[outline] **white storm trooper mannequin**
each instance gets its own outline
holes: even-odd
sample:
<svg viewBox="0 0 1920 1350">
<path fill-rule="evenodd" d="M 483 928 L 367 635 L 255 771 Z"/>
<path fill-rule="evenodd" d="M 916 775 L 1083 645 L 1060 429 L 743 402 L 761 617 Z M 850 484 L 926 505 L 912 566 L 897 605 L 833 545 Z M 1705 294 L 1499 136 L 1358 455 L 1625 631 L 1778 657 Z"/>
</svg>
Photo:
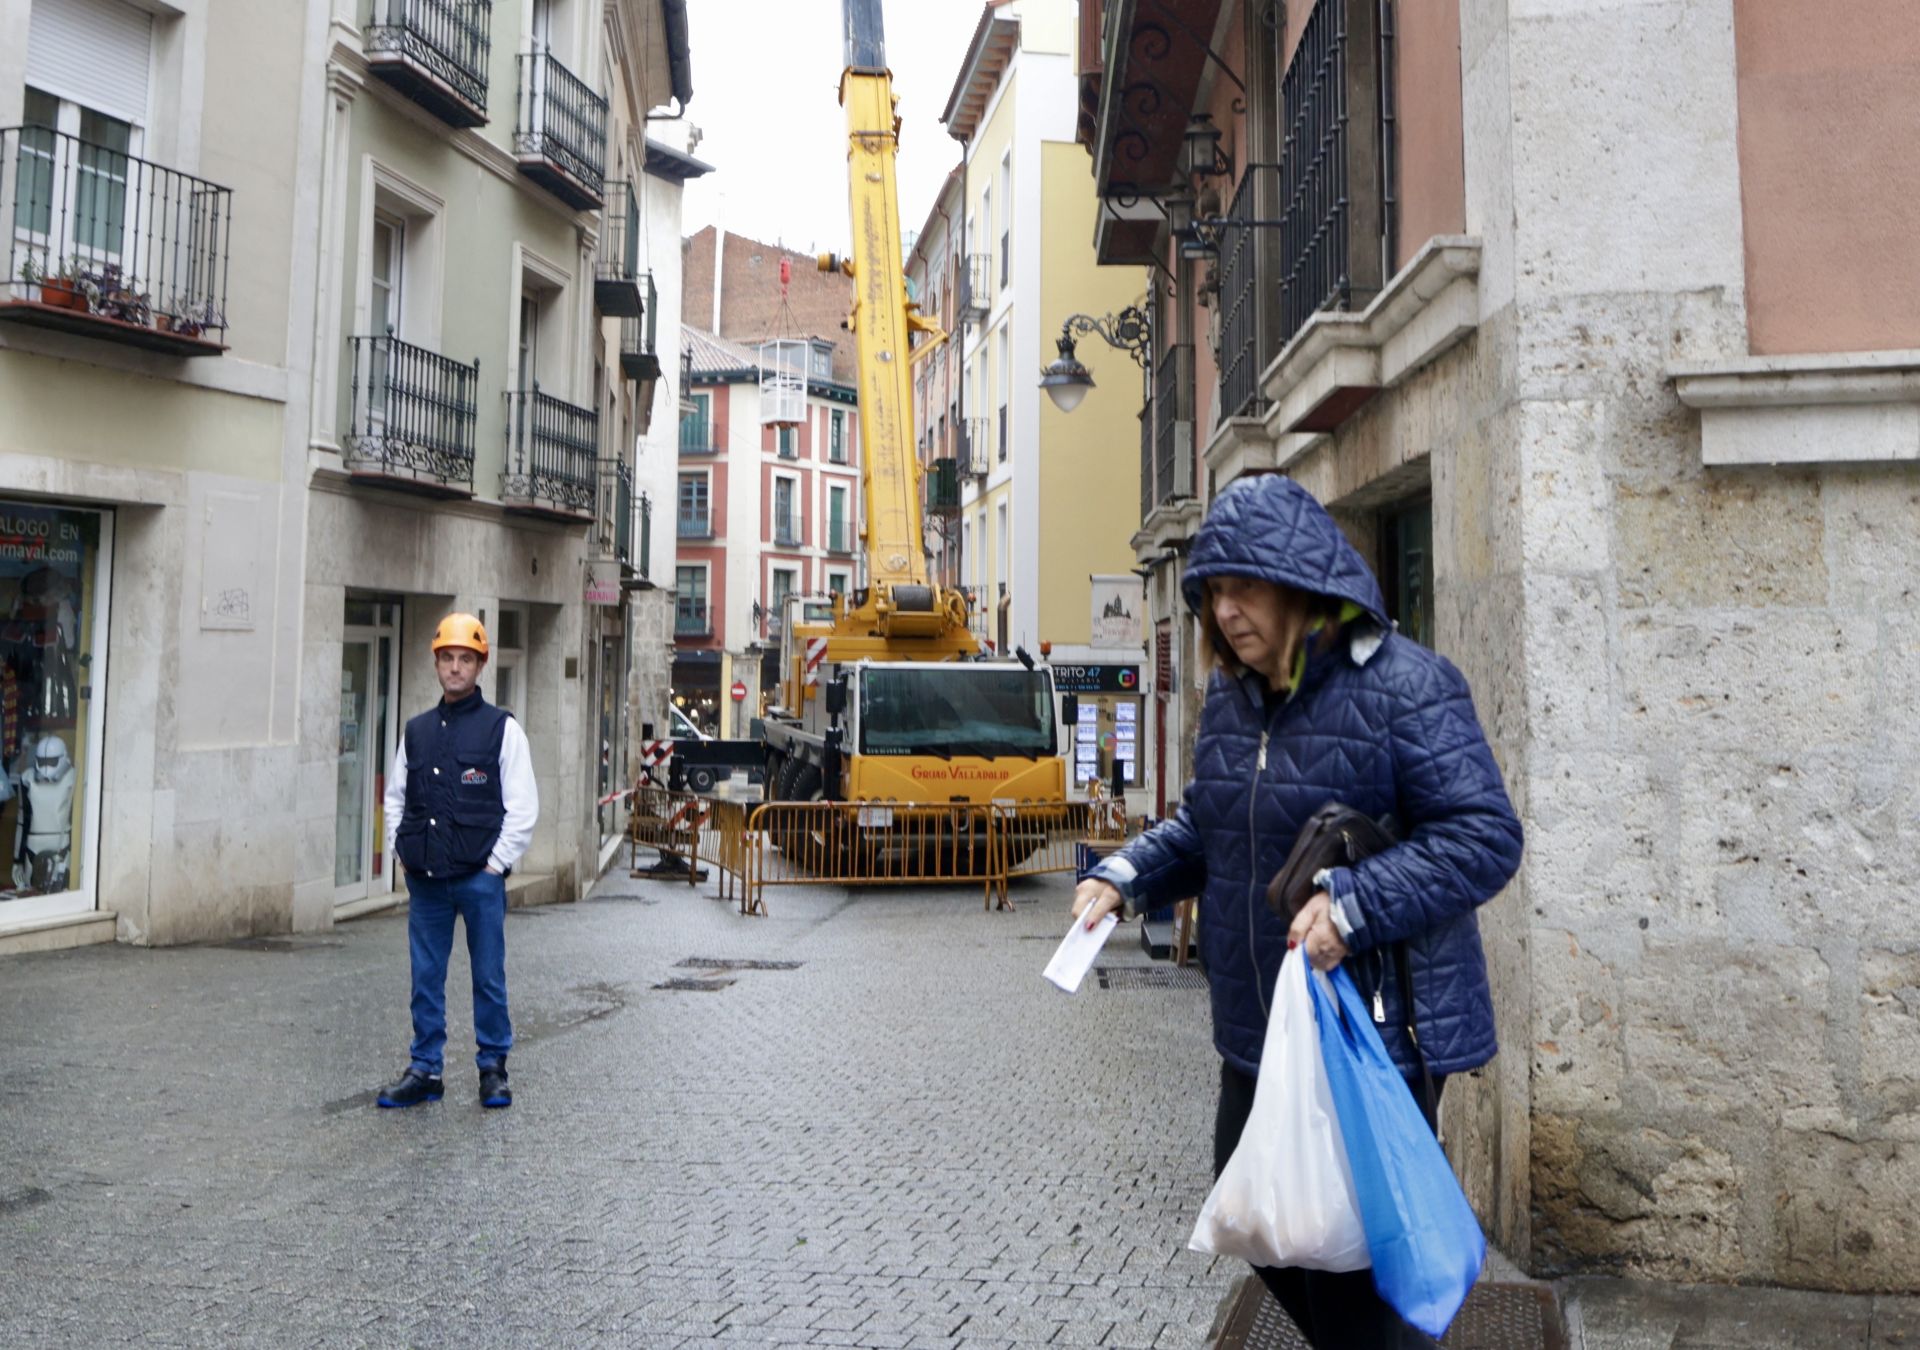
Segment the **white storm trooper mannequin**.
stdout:
<svg viewBox="0 0 1920 1350">
<path fill-rule="evenodd" d="M 35 747 L 32 762 L 22 765 L 18 777 L 23 807 L 16 827 L 15 862 L 12 875 L 16 886 L 52 892 L 66 889 L 70 860 L 72 810 L 77 773 L 63 741 L 54 736 L 43 737 Z"/>
</svg>

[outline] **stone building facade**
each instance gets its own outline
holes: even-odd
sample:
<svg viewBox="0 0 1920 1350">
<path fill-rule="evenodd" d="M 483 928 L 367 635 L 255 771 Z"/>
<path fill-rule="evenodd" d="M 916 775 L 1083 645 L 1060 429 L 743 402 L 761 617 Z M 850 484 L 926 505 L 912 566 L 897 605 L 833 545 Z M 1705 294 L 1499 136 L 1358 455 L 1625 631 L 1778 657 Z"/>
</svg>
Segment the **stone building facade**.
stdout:
<svg viewBox="0 0 1920 1350">
<path fill-rule="evenodd" d="M 1920 41 L 1896 5 L 1861 5 L 1846 25 L 1817 24 L 1783 0 L 1652 0 L 1635 4 L 1179 3 L 1182 28 L 1215 37 L 1211 56 L 1142 6 L 1086 0 L 1082 131 L 1105 202 L 1095 243 L 1107 263 L 1155 261 L 1174 283 L 1155 306 L 1159 340 L 1194 344 L 1192 385 L 1156 388 L 1192 426 L 1193 461 L 1154 485 L 1136 543 L 1186 701 L 1193 630 L 1177 600 L 1180 554 L 1211 493 L 1242 472 L 1278 469 L 1314 490 L 1374 561 L 1401 625 L 1462 668 L 1529 835 L 1523 871 L 1481 914 L 1504 1050 L 1488 1069 L 1448 1087 L 1449 1150 L 1493 1237 L 1534 1271 L 1615 1270 L 1676 1279 L 1912 1292 L 1920 1263 L 1920 930 L 1910 879 L 1920 858 L 1909 705 L 1920 666 L 1912 572 L 1920 547 L 1920 312 L 1903 205 L 1920 199 L 1920 175 L 1892 132 L 1913 100 Z M 1304 219 L 1315 70 L 1343 79 L 1351 117 L 1336 151 L 1355 189 L 1347 212 Z M 1343 250 L 1337 261 L 1311 252 L 1316 228 Z"/>
</svg>

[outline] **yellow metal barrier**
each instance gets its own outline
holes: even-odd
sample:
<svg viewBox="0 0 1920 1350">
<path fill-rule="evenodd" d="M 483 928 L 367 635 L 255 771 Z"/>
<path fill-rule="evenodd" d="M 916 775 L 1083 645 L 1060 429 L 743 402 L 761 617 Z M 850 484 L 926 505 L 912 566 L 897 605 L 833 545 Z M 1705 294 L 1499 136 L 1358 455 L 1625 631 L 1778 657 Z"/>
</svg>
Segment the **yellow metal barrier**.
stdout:
<svg viewBox="0 0 1920 1350">
<path fill-rule="evenodd" d="M 690 886 L 701 880 L 696 863 L 719 870 L 719 899 L 737 899 L 742 915 L 766 915 L 765 891 L 768 886 L 811 884 L 886 885 L 980 883 L 985 907 L 1013 908 L 1008 889 L 1013 878 L 1075 871 L 1080 861 L 1078 845 L 1122 837 L 1123 821 L 1110 802 L 929 805 L 830 801 L 747 803 L 699 797 L 642 784 L 633 791 L 628 834 L 634 863 L 642 846 L 687 859 Z"/>
<path fill-rule="evenodd" d="M 750 912 L 765 913 L 763 890 L 768 886 L 826 883 L 873 885 L 958 882 L 979 882 L 991 905 L 995 885 L 992 807 L 974 804 L 923 805 L 824 802 L 771 802 L 756 807 L 749 816 L 746 900 Z"/>
<path fill-rule="evenodd" d="M 1103 808 L 1097 803 L 1022 804 L 995 808 L 996 877 L 1002 908 L 1012 908 L 1006 889 L 1013 878 L 1077 871 L 1080 860 L 1079 846 L 1103 838 Z"/>
</svg>

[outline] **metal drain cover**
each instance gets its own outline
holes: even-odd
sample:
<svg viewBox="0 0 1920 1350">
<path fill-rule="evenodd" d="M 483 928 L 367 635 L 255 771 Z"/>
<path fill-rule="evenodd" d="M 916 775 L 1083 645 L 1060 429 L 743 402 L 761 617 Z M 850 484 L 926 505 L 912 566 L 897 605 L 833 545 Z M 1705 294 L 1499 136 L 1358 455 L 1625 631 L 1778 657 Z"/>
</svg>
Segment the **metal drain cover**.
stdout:
<svg viewBox="0 0 1920 1350">
<path fill-rule="evenodd" d="M 743 958 L 720 958 L 690 957 L 676 963 L 676 968 L 701 969 L 719 971 L 787 971 L 799 969 L 803 963 L 798 961 L 749 959 Z"/>
<path fill-rule="evenodd" d="M 1549 1286 L 1483 1283 L 1476 1285 L 1441 1344 L 1444 1350 L 1566 1350 L 1567 1343 L 1559 1307 Z M 1311 1350 L 1307 1341 L 1255 1277 L 1245 1277 L 1215 1346 L 1220 1350 Z"/>
<path fill-rule="evenodd" d="M 695 979 L 690 978 L 672 978 L 652 986 L 653 990 L 692 992 L 712 992 L 721 990 L 736 982 L 732 979 L 722 978 Z"/>
<path fill-rule="evenodd" d="M 1190 989 L 1203 990 L 1207 988 L 1205 977 L 1195 967 L 1139 966 L 1095 966 L 1094 973 L 1101 989 L 1120 990 L 1145 989 Z"/>
</svg>

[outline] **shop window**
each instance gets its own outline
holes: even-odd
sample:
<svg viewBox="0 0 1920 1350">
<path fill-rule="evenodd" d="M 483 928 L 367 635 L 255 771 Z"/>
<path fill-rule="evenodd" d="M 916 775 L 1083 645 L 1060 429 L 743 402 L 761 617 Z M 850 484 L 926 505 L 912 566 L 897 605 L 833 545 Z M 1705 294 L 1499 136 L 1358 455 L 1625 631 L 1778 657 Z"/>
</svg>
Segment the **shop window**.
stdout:
<svg viewBox="0 0 1920 1350">
<path fill-rule="evenodd" d="M 0 924 L 93 908 L 92 850 L 97 802 L 98 703 L 94 697 L 95 679 L 105 671 L 95 660 L 104 637 L 110 532 L 107 516 L 90 511 L 0 501 L 0 661 L 0 840 L 9 850 L 7 867 L 0 869 Z"/>
<path fill-rule="evenodd" d="M 1381 514 L 1379 525 L 1381 560 L 1379 575 L 1389 618 L 1396 623 L 1400 632 L 1429 647 L 1434 646 L 1433 609 L 1434 578 L 1432 540 L 1432 507 L 1430 498 L 1401 505 Z"/>
</svg>

